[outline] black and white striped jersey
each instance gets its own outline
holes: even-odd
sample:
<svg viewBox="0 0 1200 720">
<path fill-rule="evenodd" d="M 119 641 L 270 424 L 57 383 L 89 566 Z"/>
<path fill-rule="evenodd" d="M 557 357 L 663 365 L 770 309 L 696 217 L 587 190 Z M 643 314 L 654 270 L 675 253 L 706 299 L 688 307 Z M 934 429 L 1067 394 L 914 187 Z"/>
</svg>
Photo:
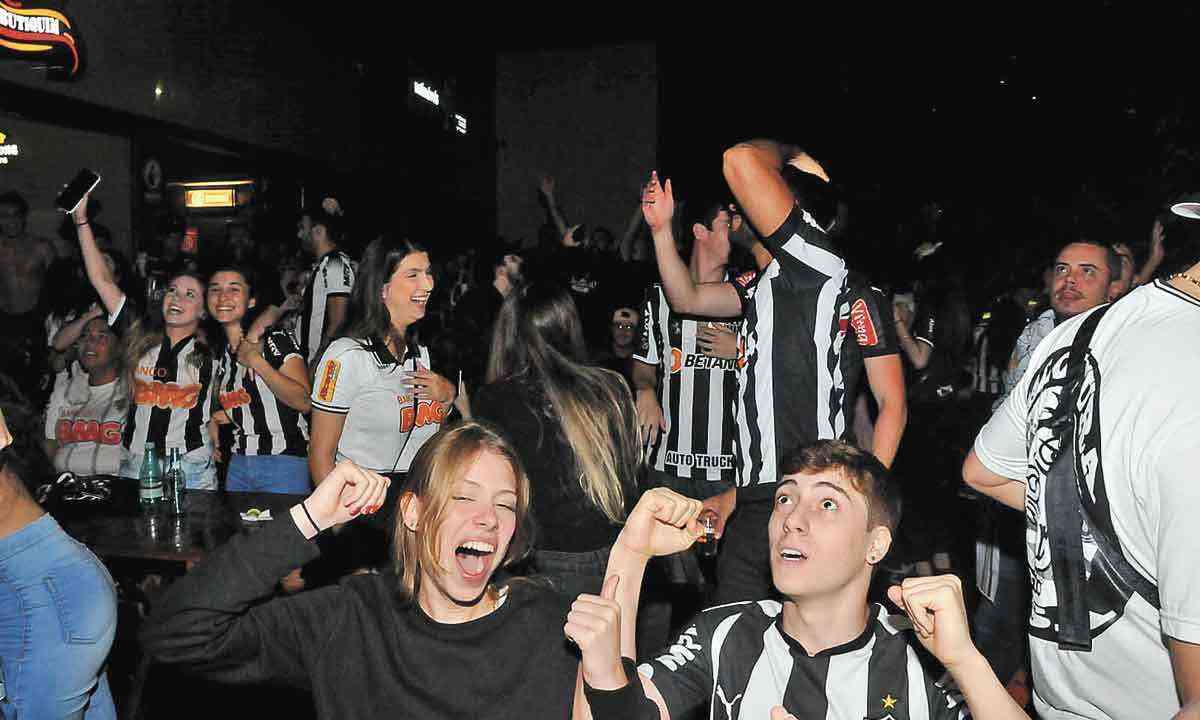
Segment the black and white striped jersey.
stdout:
<svg viewBox="0 0 1200 720">
<path fill-rule="evenodd" d="M 782 603 L 772 600 L 721 605 L 702 612 L 666 651 L 639 666 L 639 673 L 653 681 L 665 701 L 672 717 L 684 717 L 695 708 L 710 704 L 712 720 L 764 720 L 774 706 L 781 705 L 796 717 L 808 720 L 945 720 L 969 717 L 959 696 L 949 694 L 926 675 L 902 628 L 908 628 L 907 619 L 890 617 L 880 605 L 873 605 L 871 618 L 862 634 L 848 643 L 811 655 L 795 640 L 782 631 Z"/>
<path fill-rule="evenodd" d="M 263 378 L 253 370 L 238 363 L 228 347 L 220 363 L 217 396 L 218 403 L 234 425 L 234 453 L 248 456 L 284 454 L 303 457 L 307 456 L 308 436 L 307 423 L 302 414 L 278 399 Z M 282 330 L 273 330 L 262 338 L 262 355 L 275 370 L 279 370 L 289 357 L 303 358 L 290 335 Z"/>
<path fill-rule="evenodd" d="M 321 341 L 325 331 L 326 308 L 330 297 L 347 296 L 351 293 L 354 283 L 355 268 L 348 255 L 339 250 L 334 250 L 322 256 L 313 266 L 305 291 L 298 341 L 300 351 L 307 364 L 311 364 L 317 357 L 321 349 Z"/>
<path fill-rule="evenodd" d="M 659 401 L 668 430 L 660 434 L 651 452 L 651 467 L 668 474 L 700 480 L 733 482 L 735 478 L 735 458 L 733 453 L 734 409 L 739 359 L 714 358 L 702 353 L 696 343 L 698 329 L 709 320 L 677 314 L 671 310 L 661 286 L 656 284 L 648 291 L 643 314 L 640 346 L 633 359 L 657 367 Z M 740 323 L 720 322 L 736 332 Z"/>
<path fill-rule="evenodd" d="M 161 344 L 143 355 L 139 360 L 133 374 L 133 403 L 124 432 L 124 445 L 134 457 L 141 456 L 145 443 L 152 442 L 161 454 L 165 448 L 182 448 L 185 454 L 201 448 L 211 448 L 207 425 L 211 416 L 214 367 L 213 357 L 198 346 L 194 334 L 174 345 L 164 334 Z M 128 317 L 133 311 L 127 301 L 110 322 L 112 326 L 127 329 L 133 319 Z"/>
<path fill-rule="evenodd" d="M 840 355 L 846 331 L 840 316 L 847 271 L 845 261 L 808 212 L 797 206 L 776 233 L 762 240 L 775 258 L 764 270 L 744 273 L 732 282 L 742 301 L 744 320 L 741 331 L 746 361 L 739 369 L 735 445 L 738 456 L 738 487 L 758 487 L 764 495 L 773 493 L 780 456 L 800 445 L 819 439 L 843 438 L 848 426 Z"/>
</svg>

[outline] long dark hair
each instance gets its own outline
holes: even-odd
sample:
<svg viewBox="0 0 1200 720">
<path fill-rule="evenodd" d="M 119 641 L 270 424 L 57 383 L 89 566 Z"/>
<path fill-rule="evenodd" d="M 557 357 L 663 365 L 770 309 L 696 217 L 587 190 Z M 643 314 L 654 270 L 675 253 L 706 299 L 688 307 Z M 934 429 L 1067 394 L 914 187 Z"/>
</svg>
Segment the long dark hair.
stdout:
<svg viewBox="0 0 1200 720">
<path fill-rule="evenodd" d="M 258 291 L 261 275 L 251 266 L 233 263 L 225 263 L 214 266 L 209 275 L 209 281 L 220 272 L 233 272 L 241 275 L 246 285 L 247 301 L 258 299 Z M 214 355 L 219 355 L 228 345 L 228 338 L 223 327 L 216 320 L 211 313 L 207 313 L 207 285 L 205 285 L 205 300 L 206 318 L 202 325 L 211 345 Z M 255 320 L 266 308 L 257 303 L 254 307 L 248 307 L 239 324 L 243 331 L 249 328 Z"/>
<path fill-rule="evenodd" d="M 367 245 L 360 262 L 342 335 L 356 339 L 369 349 L 378 351 L 381 342 L 386 350 L 386 340 L 393 335 L 392 318 L 382 299 L 383 288 L 407 255 L 428 251 L 424 246 L 411 240 L 385 233 Z M 413 343 L 415 328 L 410 325 L 404 338 L 395 338 L 397 350 L 410 347 Z M 397 361 L 403 361 L 402 355 Z"/>
<path fill-rule="evenodd" d="M 557 286 L 537 283 L 509 294 L 495 323 L 487 377 L 489 383 L 523 375 L 546 394 L 566 441 L 573 450 L 580 485 L 594 505 L 614 523 L 625 519 L 625 489 L 634 483 L 639 455 L 635 407 L 629 390 L 620 376 L 605 369 L 588 366 L 580 319 L 570 293 Z"/>
</svg>

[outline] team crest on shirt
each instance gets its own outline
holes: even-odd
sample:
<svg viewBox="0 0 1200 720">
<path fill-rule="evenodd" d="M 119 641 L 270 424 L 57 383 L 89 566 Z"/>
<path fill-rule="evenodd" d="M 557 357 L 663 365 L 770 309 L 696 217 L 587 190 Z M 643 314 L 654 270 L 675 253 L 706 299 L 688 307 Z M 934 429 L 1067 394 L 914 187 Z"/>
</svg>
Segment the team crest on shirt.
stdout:
<svg viewBox="0 0 1200 720">
<path fill-rule="evenodd" d="M 324 402 L 332 402 L 335 394 L 336 385 L 340 371 L 341 364 L 339 360 L 330 359 L 325 364 L 322 374 L 321 382 L 319 382 L 317 399 Z"/>
</svg>

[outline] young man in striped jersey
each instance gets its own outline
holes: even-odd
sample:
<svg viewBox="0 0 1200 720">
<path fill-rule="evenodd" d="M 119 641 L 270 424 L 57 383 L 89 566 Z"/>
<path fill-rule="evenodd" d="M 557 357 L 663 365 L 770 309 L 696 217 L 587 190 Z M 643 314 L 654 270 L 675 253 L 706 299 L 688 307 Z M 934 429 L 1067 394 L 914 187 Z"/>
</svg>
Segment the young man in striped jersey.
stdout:
<svg viewBox="0 0 1200 720">
<path fill-rule="evenodd" d="M 298 237 L 304 250 L 316 257 L 303 298 L 298 344 L 302 357 L 313 371 L 324 349 L 337 335 L 346 316 L 354 283 L 355 268 L 348 255 L 341 250 L 338 244 L 343 236 L 343 222 L 341 208 L 333 198 L 326 198 L 321 205 L 305 213 L 298 223 Z"/>
<path fill-rule="evenodd" d="M 705 499 L 731 488 L 735 478 L 735 460 L 733 452 L 734 407 L 739 349 L 736 337 L 739 317 L 716 322 L 677 313 L 671 308 L 661 284 L 649 289 L 643 312 L 640 345 L 634 354 L 633 373 L 639 422 L 643 436 L 651 445 L 649 469 L 653 485 L 669 487 L 689 497 Z M 735 219 L 727 208 L 717 205 L 708 209 L 691 227 L 695 238 L 688 266 L 689 275 L 696 283 L 717 283 L 725 281 L 730 251 L 730 230 Z"/>
<path fill-rule="evenodd" d="M 577 701 L 575 718 L 638 720 L 682 718 L 707 704 L 714 720 L 848 719 L 901 720 L 965 718 L 964 700 L 946 692 L 925 673 L 904 632 L 909 624 L 866 601 L 873 569 L 887 552 L 900 514 L 900 497 L 885 468 L 871 455 L 844 442 L 825 440 L 806 445 L 782 458 L 769 527 L 771 573 L 783 601 L 763 600 L 714 607 L 701 613 L 670 648 L 634 669 L 636 650 L 634 627 L 642 576 L 649 557 L 688 547 L 702 533 L 695 520 L 702 505 L 664 489 L 650 490 L 634 509 L 612 549 L 602 596 L 581 595 L 573 605 L 563 630 L 582 650 L 581 670 L 586 702 Z M 960 583 L 955 576 L 912 578 L 889 590 L 889 597 L 906 612 L 919 639 L 949 670 L 976 719 L 1026 718 L 970 641 Z"/>
</svg>

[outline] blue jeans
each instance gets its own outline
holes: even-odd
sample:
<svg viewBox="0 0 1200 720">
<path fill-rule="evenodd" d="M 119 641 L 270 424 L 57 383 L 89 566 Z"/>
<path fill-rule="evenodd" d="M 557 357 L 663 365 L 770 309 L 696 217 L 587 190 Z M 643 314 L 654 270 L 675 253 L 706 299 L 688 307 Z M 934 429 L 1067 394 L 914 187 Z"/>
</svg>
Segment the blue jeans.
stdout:
<svg viewBox="0 0 1200 720">
<path fill-rule="evenodd" d="M 12 535 L 0 539 L 0 673 L 6 698 L 0 702 L 0 716 L 10 720 L 42 718 L 115 719 L 116 715 L 107 680 L 102 670 L 114 639 L 117 624 L 115 587 L 109 572 L 88 549 L 68 536 L 48 513 Z"/>
<path fill-rule="evenodd" d="M 182 466 L 186 480 L 186 489 L 217 490 L 217 478 L 216 465 L 212 462 L 211 450 L 205 446 L 183 455 Z M 120 473 L 122 477 L 131 478 L 135 480 L 139 478 L 143 458 L 141 454 L 130 454 L 122 465 Z M 165 459 L 160 454 L 160 470 L 165 471 Z"/>
<path fill-rule="evenodd" d="M 309 479 L 309 471 L 306 458 L 287 455 L 273 455 L 251 456 L 236 454 L 231 459 L 226 482 L 226 490 L 233 492 L 260 492 L 294 494 L 308 494 L 313 490 Z"/>
</svg>

